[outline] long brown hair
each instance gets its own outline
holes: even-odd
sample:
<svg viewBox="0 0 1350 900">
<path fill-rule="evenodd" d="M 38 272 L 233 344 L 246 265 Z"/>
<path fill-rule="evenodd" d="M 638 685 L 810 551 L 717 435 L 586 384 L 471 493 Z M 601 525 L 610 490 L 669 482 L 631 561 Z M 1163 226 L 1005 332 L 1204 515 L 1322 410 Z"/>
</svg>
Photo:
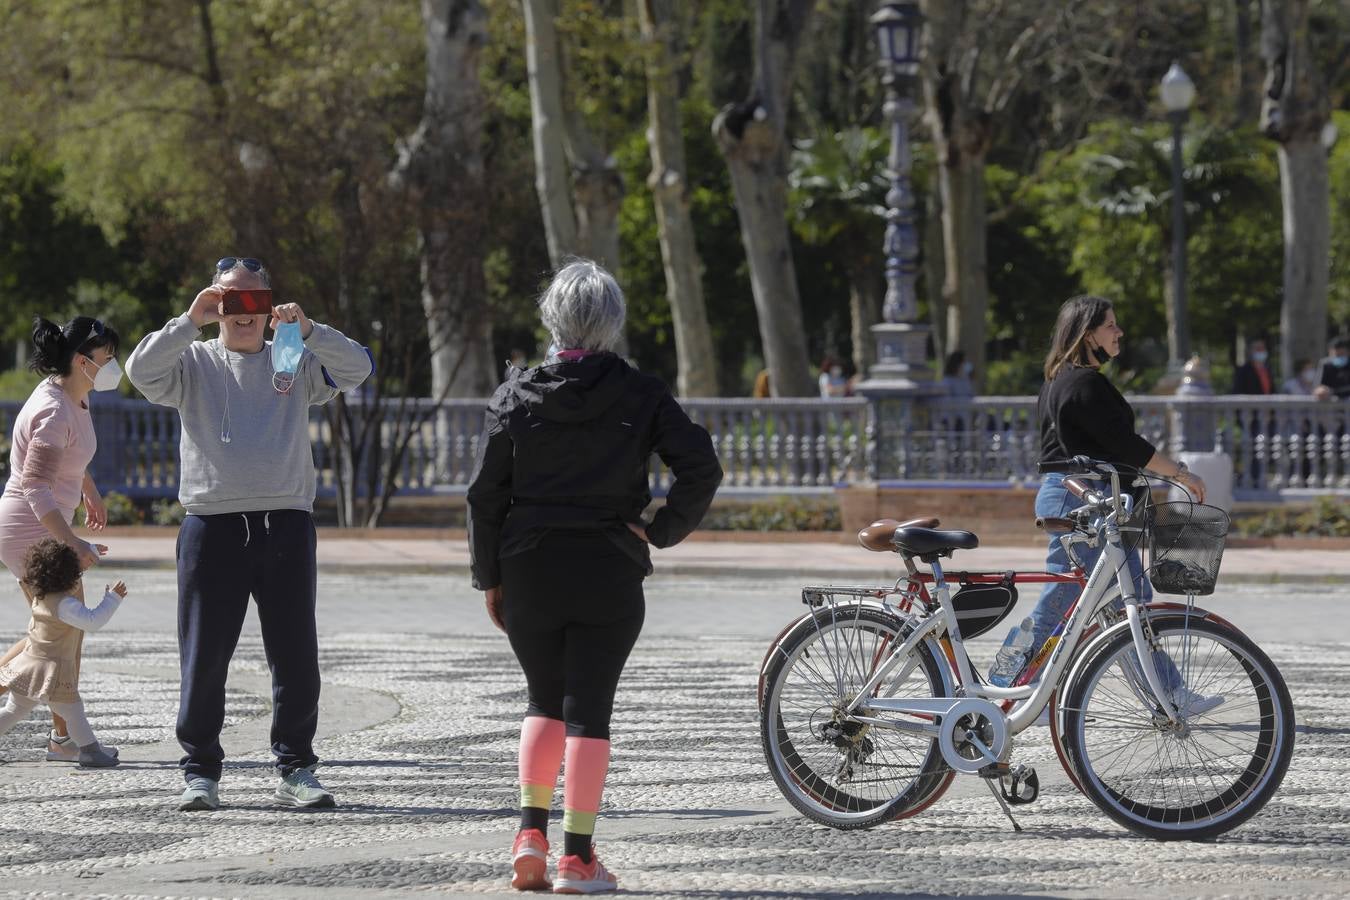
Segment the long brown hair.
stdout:
<svg viewBox="0 0 1350 900">
<path fill-rule="evenodd" d="M 1044 364 L 1044 377 L 1048 381 L 1056 377 L 1066 365 L 1094 365 L 1095 361 L 1089 357 L 1086 339 L 1088 333 L 1102 325 L 1113 308 L 1110 300 L 1094 295 L 1077 295 L 1067 300 L 1061 307 L 1058 313 L 1050 349 Z"/>
</svg>

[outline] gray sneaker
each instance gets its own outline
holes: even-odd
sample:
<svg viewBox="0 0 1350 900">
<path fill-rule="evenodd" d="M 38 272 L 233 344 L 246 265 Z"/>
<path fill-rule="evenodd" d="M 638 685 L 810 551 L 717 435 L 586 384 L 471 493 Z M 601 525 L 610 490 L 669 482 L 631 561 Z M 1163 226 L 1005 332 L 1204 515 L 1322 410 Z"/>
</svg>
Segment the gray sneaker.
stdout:
<svg viewBox="0 0 1350 900">
<path fill-rule="evenodd" d="M 309 808 L 330 808 L 335 806 L 335 799 L 332 793 L 325 789 L 310 768 L 300 768 L 283 777 L 275 792 L 275 797 L 279 802 L 296 807 Z"/>
<path fill-rule="evenodd" d="M 119 759 L 116 753 L 108 750 L 96 742 L 80 747 L 78 758 L 78 765 L 82 768 L 107 768 L 116 767 L 119 763 Z"/>
<path fill-rule="evenodd" d="M 211 811 L 219 808 L 218 789 L 218 781 L 199 776 L 190 779 L 181 797 L 178 809 L 182 811 Z"/>
</svg>

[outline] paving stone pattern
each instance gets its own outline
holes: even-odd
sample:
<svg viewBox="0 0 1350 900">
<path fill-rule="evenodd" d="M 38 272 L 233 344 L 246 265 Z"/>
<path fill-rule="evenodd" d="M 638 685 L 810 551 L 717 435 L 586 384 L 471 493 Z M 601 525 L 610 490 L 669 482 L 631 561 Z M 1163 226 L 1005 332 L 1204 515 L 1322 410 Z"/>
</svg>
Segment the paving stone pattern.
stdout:
<svg viewBox="0 0 1350 900">
<path fill-rule="evenodd" d="M 93 773 L 39 761 L 44 726 L 42 710 L 0 742 L 0 896 L 317 897 L 508 893 L 508 847 L 516 824 L 515 752 L 525 688 L 504 639 L 480 626 L 477 596 L 434 577 L 328 580 L 322 651 L 325 685 L 320 775 L 339 797 L 336 811 L 296 812 L 271 801 L 276 780 L 266 756 L 270 690 L 255 625 L 242 639 L 231 677 L 220 812 L 184 814 L 172 808 L 181 781 L 172 729 L 177 703 L 177 652 L 172 626 L 172 574 L 135 573 L 143 606 L 116 630 L 89 638 L 83 692 L 100 737 L 122 748 L 123 766 Z M 625 675 L 615 715 L 614 760 L 596 840 L 625 891 L 672 897 L 925 896 L 1339 896 L 1350 882 L 1350 643 L 1262 642 L 1290 682 L 1299 721 L 1298 748 L 1282 790 L 1257 819 L 1212 844 L 1158 843 L 1131 836 L 1075 791 L 1059 770 L 1045 728 L 1019 736 L 1017 760 L 1037 765 L 1044 783 L 1041 801 L 1017 811 L 1026 832 L 1015 835 L 981 783 L 963 778 L 939 805 L 918 817 L 863 832 L 841 832 L 811 824 L 789 808 L 769 778 L 761 754 L 755 705 L 756 674 L 768 637 L 796 611 L 789 598 L 748 626 L 744 611 L 722 635 L 709 620 L 698 630 L 679 611 L 789 593 L 787 586 L 655 579 L 649 583 L 650 622 Z M 391 590 L 418 605 L 452 604 L 446 627 L 361 628 L 363 605 L 387 611 Z"/>
</svg>

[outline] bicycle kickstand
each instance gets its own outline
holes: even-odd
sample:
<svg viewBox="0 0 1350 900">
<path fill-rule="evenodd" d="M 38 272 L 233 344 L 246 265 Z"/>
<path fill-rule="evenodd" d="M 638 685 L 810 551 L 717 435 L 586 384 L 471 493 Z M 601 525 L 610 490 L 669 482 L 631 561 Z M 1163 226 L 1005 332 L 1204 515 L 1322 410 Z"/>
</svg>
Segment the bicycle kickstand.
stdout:
<svg viewBox="0 0 1350 900">
<path fill-rule="evenodd" d="M 1014 831 L 1019 833 L 1023 831 L 1022 827 L 1018 824 L 1013 815 L 1009 805 L 1002 795 L 999 789 L 995 784 L 996 779 L 992 778 L 985 778 L 983 779 L 1001 808 L 1012 824 Z"/>
</svg>

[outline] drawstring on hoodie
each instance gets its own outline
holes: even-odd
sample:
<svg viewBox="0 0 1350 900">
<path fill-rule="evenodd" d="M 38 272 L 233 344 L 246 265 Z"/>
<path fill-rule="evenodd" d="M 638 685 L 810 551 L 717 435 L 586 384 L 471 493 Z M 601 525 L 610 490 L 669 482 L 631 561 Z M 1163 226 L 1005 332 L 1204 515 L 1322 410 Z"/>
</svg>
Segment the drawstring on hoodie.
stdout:
<svg viewBox="0 0 1350 900">
<path fill-rule="evenodd" d="M 245 538 L 244 545 L 246 548 L 249 544 L 251 539 L 251 531 L 246 514 L 240 513 L 245 527 Z"/>
</svg>

